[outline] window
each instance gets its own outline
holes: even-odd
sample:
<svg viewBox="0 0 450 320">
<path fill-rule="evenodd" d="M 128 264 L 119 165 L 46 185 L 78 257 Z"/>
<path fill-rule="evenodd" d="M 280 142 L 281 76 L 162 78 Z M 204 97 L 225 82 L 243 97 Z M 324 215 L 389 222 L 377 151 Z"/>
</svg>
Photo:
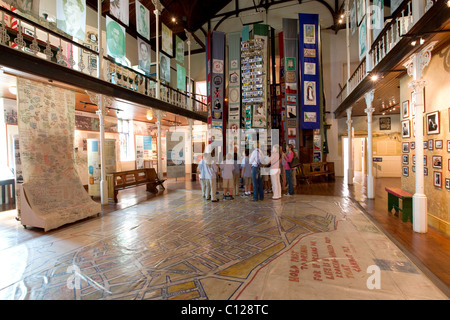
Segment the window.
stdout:
<svg viewBox="0 0 450 320">
<path fill-rule="evenodd" d="M 133 124 L 132 120 L 118 119 L 117 128 L 118 128 L 119 138 L 120 157 L 121 161 L 131 161 L 135 160 L 134 151 L 133 134 L 132 130 Z"/>
</svg>

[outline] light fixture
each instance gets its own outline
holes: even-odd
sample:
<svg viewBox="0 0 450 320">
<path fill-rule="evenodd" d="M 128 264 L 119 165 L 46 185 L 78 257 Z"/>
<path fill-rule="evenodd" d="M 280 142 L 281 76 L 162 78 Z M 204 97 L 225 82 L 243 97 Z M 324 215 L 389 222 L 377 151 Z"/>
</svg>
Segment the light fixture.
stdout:
<svg viewBox="0 0 450 320">
<path fill-rule="evenodd" d="M 11 86 L 9 87 L 8 88 L 9 92 L 14 95 L 17 95 L 17 87 L 15 86 Z"/>
<path fill-rule="evenodd" d="M 447 1 L 447 6 L 450 7 L 450 0 Z"/>
<path fill-rule="evenodd" d="M 379 75 L 375 74 L 371 76 L 371 80 L 374 81 L 378 80 L 378 76 Z"/>
<path fill-rule="evenodd" d="M 416 45 L 417 41 L 415 40 L 411 42 L 411 45 L 414 46 Z"/>
<path fill-rule="evenodd" d="M 152 110 L 148 110 L 147 113 L 146 117 L 149 121 L 153 119 L 153 114 Z"/>
<path fill-rule="evenodd" d="M 423 38 L 420 38 L 420 45 L 423 45 L 425 41 Z"/>
<path fill-rule="evenodd" d="M 173 21 L 171 22 L 176 22 L 176 18 L 174 17 L 173 16 L 171 20 Z"/>
<path fill-rule="evenodd" d="M 343 20 L 342 18 L 338 20 L 339 25 L 340 24 L 344 21 Z"/>
</svg>

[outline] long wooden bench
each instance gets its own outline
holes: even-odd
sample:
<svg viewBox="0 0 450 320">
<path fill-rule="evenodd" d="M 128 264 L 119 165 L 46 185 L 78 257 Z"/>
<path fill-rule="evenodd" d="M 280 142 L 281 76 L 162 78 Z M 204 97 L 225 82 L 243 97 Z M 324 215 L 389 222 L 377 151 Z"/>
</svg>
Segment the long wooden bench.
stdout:
<svg viewBox="0 0 450 320">
<path fill-rule="evenodd" d="M 398 212 L 401 211 L 402 213 L 402 221 L 405 222 L 409 220 L 412 221 L 412 210 L 413 206 L 412 203 L 412 199 L 413 195 L 410 193 L 405 191 L 400 188 L 392 188 L 386 187 L 385 189 L 388 193 L 388 211 L 391 212 L 395 208 L 395 213 L 398 217 Z M 399 203 L 400 198 L 402 201 L 402 208 L 400 208 Z"/>
<path fill-rule="evenodd" d="M 111 174 L 113 180 L 114 196 L 114 202 L 118 202 L 117 196 L 119 190 L 122 190 L 143 185 L 147 186 L 146 191 L 153 193 L 157 193 L 158 191 L 157 187 L 160 186 L 165 189 L 163 185 L 164 180 L 159 179 L 154 168 L 146 168 L 144 169 L 131 170 L 127 171 L 115 172 Z"/>
<path fill-rule="evenodd" d="M 312 180 L 313 178 L 318 177 L 325 176 L 328 181 L 331 177 L 333 180 L 335 176 L 334 167 L 334 162 L 314 162 L 312 163 L 305 163 L 300 166 L 297 172 L 297 179 L 307 181 L 308 185 Z"/>
</svg>

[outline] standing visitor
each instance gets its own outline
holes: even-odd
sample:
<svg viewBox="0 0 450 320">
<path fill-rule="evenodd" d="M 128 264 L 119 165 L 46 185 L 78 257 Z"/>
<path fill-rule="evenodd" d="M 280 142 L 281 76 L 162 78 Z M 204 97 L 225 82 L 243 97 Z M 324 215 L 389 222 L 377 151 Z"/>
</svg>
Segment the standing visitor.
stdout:
<svg viewBox="0 0 450 320">
<path fill-rule="evenodd" d="M 290 163 L 293 159 L 295 155 L 294 148 L 292 144 L 288 144 L 287 149 L 287 153 L 284 158 L 284 167 L 286 175 L 286 178 L 288 186 L 288 192 L 286 195 L 290 196 L 294 194 L 294 191 L 292 177 L 292 170 L 290 166 Z"/>
<path fill-rule="evenodd" d="M 217 180 L 216 182 L 218 168 L 217 170 L 217 165 L 214 159 L 214 155 L 212 151 L 211 155 L 207 161 L 207 168 L 209 181 L 211 200 L 211 202 L 217 202 L 219 201 L 216 195 L 217 187 Z"/>
<path fill-rule="evenodd" d="M 234 163 L 233 176 L 234 190 L 233 195 L 236 196 L 234 197 L 239 196 L 239 192 L 240 176 L 240 166 L 238 162 L 238 155 L 235 151 L 234 156 Z"/>
<path fill-rule="evenodd" d="M 205 200 L 210 200 L 210 192 L 209 177 L 209 173 L 207 167 L 207 159 L 209 155 L 205 153 L 204 153 L 201 160 L 200 160 L 198 164 L 199 176 L 202 193 L 203 198 L 207 199 Z"/>
<path fill-rule="evenodd" d="M 241 164 L 242 171 L 241 172 L 241 177 L 243 178 L 244 182 L 244 196 L 248 196 L 251 194 L 252 180 L 252 170 L 251 165 L 249 161 L 249 150 L 245 149 L 244 155 L 245 155 Z"/>
<path fill-rule="evenodd" d="M 261 161 L 264 156 L 259 148 L 259 140 L 257 140 L 257 146 L 253 151 L 250 157 L 249 161 L 252 167 L 252 171 L 253 193 L 253 201 L 257 201 L 260 200 L 264 200 L 264 196 L 263 183 L 261 173 Z"/>
<path fill-rule="evenodd" d="M 221 173 L 222 177 L 223 191 L 224 189 L 223 200 L 228 199 L 232 200 L 234 199 L 232 195 L 233 194 L 234 186 L 234 179 L 233 175 L 234 167 L 234 163 L 232 155 L 229 153 L 227 156 L 226 161 L 220 165 Z"/>
</svg>

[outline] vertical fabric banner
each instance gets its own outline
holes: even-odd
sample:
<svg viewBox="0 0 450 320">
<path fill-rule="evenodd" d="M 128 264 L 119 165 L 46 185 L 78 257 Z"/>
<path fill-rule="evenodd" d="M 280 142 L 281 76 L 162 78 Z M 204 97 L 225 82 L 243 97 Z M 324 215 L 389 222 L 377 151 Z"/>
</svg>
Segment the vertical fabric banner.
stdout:
<svg viewBox="0 0 450 320">
<path fill-rule="evenodd" d="M 319 16 L 316 14 L 299 14 L 300 58 L 300 75 L 301 81 L 300 86 L 301 97 L 300 95 L 301 107 L 301 122 L 300 129 L 320 129 L 321 118 L 320 117 L 320 91 L 319 38 L 318 34 L 319 30 Z"/>
<path fill-rule="evenodd" d="M 224 107 L 225 73 L 225 33 L 217 31 L 213 31 L 208 35 L 207 46 L 207 54 L 208 58 L 207 73 L 208 101 L 208 125 L 210 125 L 210 137 L 214 136 L 214 139 L 209 142 L 214 144 L 213 148 L 217 146 L 223 147 L 223 141 L 225 141 L 225 132 L 224 130 L 226 121 L 224 113 L 226 111 Z M 216 156 L 220 156 L 217 153 Z"/>
<path fill-rule="evenodd" d="M 270 79 L 269 74 L 269 65 L 270 67 L 269 58 L 269 25 L 263 24 L 255 24 L 253 27 L 253 33 L 254 39 L 263 39 L 263 48 L 262 52 L 263 72 L 262 77 L 263 81 L 262 85 L 263 97 L 263 107 L 265 115 L 265 119 L 263 127 L 269 129 L 271 122 L 269 103 L 270 94 L 269 93 L 269 83 Z"/>
<path fill-rule="evenodd" d="M 240 86 L 240 32 L 235 32 L 227 34 L 228 40 L 228 59 L 229 63 L 228 68 L 228 84 L 228 121 L 227 128 L 232 130 L 236 130 L 240 128 L 241 115 L 240 104 L 240 97 L 241 93 Z"/>
<path fill-rule="evenodd" d="M 298 59 L 298 46 L 297 19 L 283 19 L 283 30 L 284 76 L 285 90 L 284 92 L 285 96 L 284 103 L 286 111 L 286 124 L 285 139 L 288 143 L 293 145 L 297 150 L 299 146 L 299 134 L 298 130 L 299 126 L 299 104 L 298 99 L 299 95 L 298 76 L 299 72 L 298 67 L 299 64 Z"/>
</svg>

